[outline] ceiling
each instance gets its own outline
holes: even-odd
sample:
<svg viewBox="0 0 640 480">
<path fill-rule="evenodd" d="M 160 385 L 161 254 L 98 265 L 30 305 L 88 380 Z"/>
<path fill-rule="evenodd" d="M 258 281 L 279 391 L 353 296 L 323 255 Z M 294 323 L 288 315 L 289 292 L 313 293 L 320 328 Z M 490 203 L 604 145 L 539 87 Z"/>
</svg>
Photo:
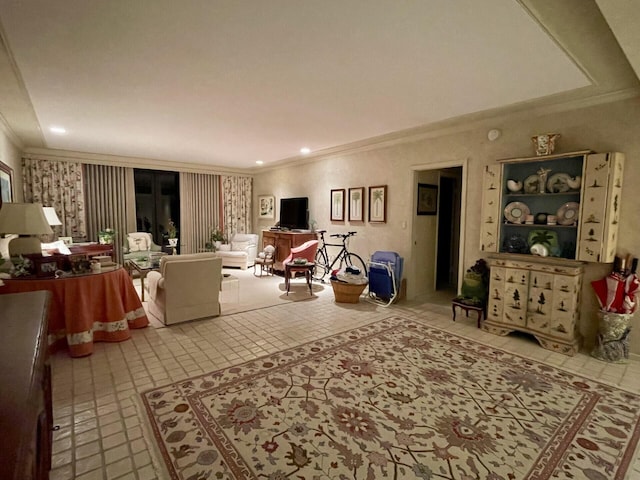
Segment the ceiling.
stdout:
<svg viewBox="0 0 640 480">
<path fill-rule="evenodd" d="M 520 0 L 322 0 L 182 0 L 113 0 L 93 3 L 85 0 L 0 0 L 0 26 L 4 47 L 0 53 L 0 110 L 5 126 L 25 149 L 48 148 L 240 169 L 255 168 L 258 159 L 267 166 L 301 157 L 300 147 L 308 147 L 315 154 L 404 131 L 516 109 L 637 92 L 640 68 L 639 3 L 622 0 Z M 65 136 L 50 132 L 52 125 L 66 128 Z"/>
</svg>

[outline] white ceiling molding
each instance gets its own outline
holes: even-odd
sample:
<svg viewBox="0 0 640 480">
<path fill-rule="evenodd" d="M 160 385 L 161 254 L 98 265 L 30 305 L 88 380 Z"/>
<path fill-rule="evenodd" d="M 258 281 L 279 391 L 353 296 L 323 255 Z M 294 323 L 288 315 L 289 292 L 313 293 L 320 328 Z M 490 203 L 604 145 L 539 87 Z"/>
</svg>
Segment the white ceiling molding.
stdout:
<svg viewBox="0 0 640 480">
<path fill-rule="evenodd" d="M 74 162 L 125 167 L 144 168 L 154 170 L 161 170 L 182 172 L 189 173 L 197 173 L 227 175 L 253 176 L 253 172 L 251 172 L 246 169 L 229 168 L 184 162 L 175 162 L 164 160 L 135 157 L 129 157 L 62 150 L 31 148 L 27 148 L 24 152 L 22 156 L 27 158 Z"/>
</svg>

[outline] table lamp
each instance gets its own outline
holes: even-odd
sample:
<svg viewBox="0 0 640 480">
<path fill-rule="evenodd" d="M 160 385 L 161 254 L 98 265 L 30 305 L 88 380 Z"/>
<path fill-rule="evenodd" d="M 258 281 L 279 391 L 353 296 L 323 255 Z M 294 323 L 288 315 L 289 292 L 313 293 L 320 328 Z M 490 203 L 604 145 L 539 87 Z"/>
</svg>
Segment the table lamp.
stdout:
<svg viewBox="0 0 640 480">
<path fill-rule="evenodd" d="M 9 234 L 16 234 L 21 235 L 8 243 L 9 255 L 13 257 L 25 254 L 37 254 L 41 253 L 41 243 L 39 238 L 33 235 L 53 234 L 53 231 L 48 222 L 41 204 L 37 203 L 3 203 L 0 209 L 0 233 Z"/>
</svg>

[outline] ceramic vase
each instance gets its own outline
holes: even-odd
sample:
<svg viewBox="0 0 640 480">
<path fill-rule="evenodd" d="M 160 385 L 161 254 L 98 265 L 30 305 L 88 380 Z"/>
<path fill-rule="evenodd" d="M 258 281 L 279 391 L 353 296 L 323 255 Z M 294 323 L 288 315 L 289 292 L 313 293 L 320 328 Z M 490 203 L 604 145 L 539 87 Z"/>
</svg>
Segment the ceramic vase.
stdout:
<svg viewBox="0 0 640 480">
<path fill-rule="evenodd" d="M 560 134 L 554 133 L 550 133 L 548 134 L 543 134 L 537 135 L 532 137 L 532 141 L 534 145 L 536 155 L 540 156 L 552 154 L 555 148 L 555 144 L 556 140 L 560 138 Z"/>
</svg>

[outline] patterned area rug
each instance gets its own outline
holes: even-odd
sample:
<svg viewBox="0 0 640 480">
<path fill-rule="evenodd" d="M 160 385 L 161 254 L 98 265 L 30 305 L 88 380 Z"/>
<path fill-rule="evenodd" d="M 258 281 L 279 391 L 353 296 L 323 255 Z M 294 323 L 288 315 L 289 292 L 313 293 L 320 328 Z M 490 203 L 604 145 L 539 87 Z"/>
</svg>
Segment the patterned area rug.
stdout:
<svg viewBox="0 0 640 480">
<path fill-rule="evenodd" d="M 240 365 L 144 392 L 143 401 L 162 455 L 172 479 L 197 480 L 220 478 L 251 479 L 364 479 L 391 478 L 512 480 L 517 479 L 622 479 L 631 468 L 640 433 L 640 395 L 633 394 L 397 316 Z"/>
</svg>

